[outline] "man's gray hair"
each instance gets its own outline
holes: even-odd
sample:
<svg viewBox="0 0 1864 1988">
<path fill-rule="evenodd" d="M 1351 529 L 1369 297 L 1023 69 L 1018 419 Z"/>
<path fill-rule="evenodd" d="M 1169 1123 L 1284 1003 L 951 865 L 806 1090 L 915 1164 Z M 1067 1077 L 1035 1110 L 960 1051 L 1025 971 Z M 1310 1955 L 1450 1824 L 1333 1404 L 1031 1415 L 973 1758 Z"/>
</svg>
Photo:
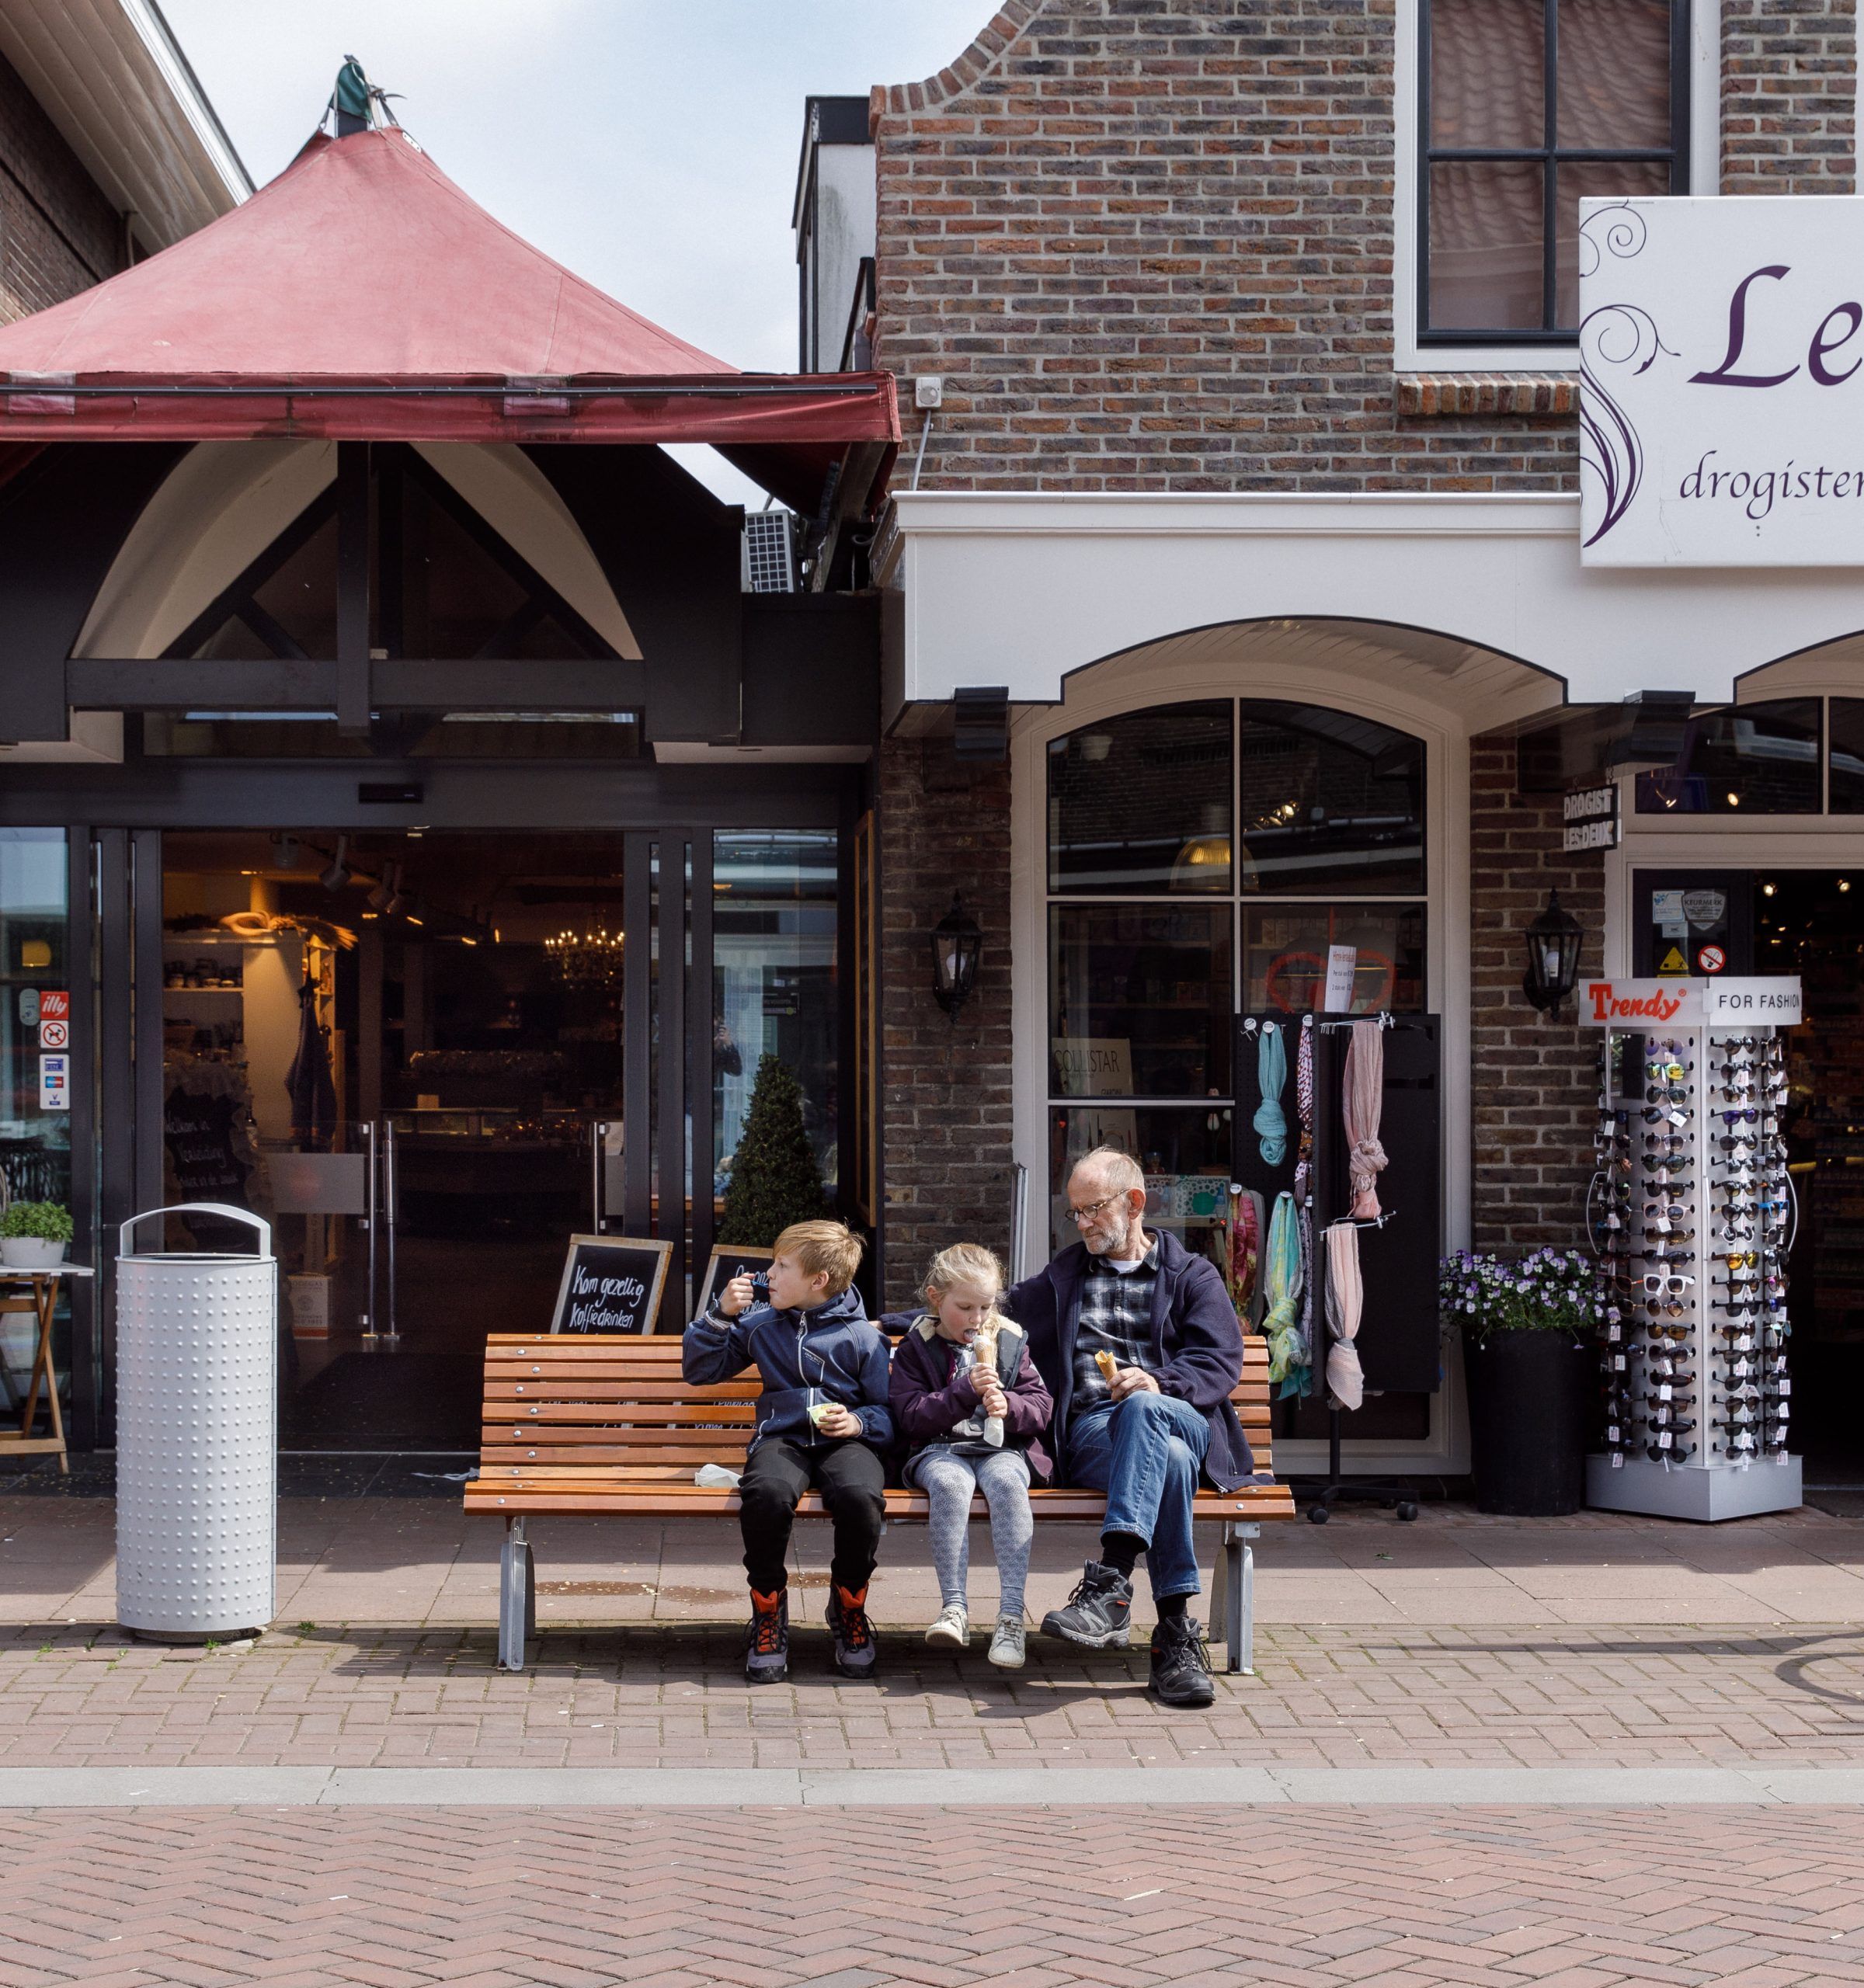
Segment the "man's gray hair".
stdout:
<svg viewBox="0 0 1864 1988">
<path fill-rule="evenodd" d="M 1145 1191 L 1144 1172 L 1130 1155 L 1117 1147 L 1104 1145 L 1090 1150 L 1074 1163 L 1070 1178 L 1085 1173 L 1098 1180 L 1109 1191 L 1122 1194 L 1134 1190 Z"/>
</svg>

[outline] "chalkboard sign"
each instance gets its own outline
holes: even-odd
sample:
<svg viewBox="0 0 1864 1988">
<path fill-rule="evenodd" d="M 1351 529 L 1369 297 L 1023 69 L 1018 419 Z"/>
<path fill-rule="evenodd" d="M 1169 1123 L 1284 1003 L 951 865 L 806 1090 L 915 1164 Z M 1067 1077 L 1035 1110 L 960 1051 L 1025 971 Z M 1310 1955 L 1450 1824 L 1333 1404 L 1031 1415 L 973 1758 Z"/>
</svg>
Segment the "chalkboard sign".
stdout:
<svg viewBox="0 0 1864 1988">
<path fill-rule="evenodd" d="M 703 1315 L 713 1298 L 737 1276 L 743 1273 L 755 1274 L 767 1270 L 776 1253 L 772 1248 L 717 1246 L 713 1248 L 694 1308 L 694 1317 Z"/>
<path fill-rule="evenodd" d="M 671 1242 L 621 1237 L 572 1236 L 550 1329 L 555 1333 L 643 1334 L 653 1330 L 672 1250 Z"/>
</svg>

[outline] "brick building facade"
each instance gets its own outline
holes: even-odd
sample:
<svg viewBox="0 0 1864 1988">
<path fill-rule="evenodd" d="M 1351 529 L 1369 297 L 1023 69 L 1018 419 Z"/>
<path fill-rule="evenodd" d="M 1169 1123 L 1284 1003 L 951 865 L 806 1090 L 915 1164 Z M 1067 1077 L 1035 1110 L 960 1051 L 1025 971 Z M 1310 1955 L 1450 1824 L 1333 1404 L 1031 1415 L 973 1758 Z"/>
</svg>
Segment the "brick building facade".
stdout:
<svg viewBox="0 0 1864 1988">
<path fill-rule="evenodd" d="M 1186 499 L 1417 495 L 1453 509 L 1486 499 L 1570 500 L 1580 479 L 1579 398 L 1573 348 L 1465 356 L 1452 346 L 1408 359 L 1406 176 L 1415 174 L 1417 0 L 1140 5 L 1125 0 L 1011 0 L 937 76 L 875 89 L 870 106 L 878 193 L 875 361 L 902 377 L 941 382 L 914 488 L 899 506 L 909 544 L 922 529 L 1056 532 L 1076 516 L 1087 563 L 1110 532 L 1206 528 Z M 927 1249 L 962 1232 L 1001 1242 L 1015 1159 L 1042 1163 L 1040 999 L 1014 987 L 1042 978 L 1040 798 L 1017 784 L 1040 777 L 1040 746 L 1018 758 L 1014 736 L 1056 738 L 1080 685 L 1101 701 L 1122 677 L 1133 708 L 1168 699 L 1184 644 L 1212 619 L 1175 597 L 1184 571 L 1161 561 L 1149 641 L 1134 640 L 1137 606 L 1101 644 L 1024 673 L 1040 686 L 1012 725 L 1014 777 L 934 792 L 938 740 L 889 746 L 879 769 L 880 807 L 895 860 L 916 859 L 889 909 L 889 973 L 923 978 L 909 940 L 939 915 L 949 874 L 930 857 L 942 832 L 1013 851 L 1014 890 L 965 889 L 1011 984 L 979 1005 L 976 1056 L 932 1058 L 930 1033 L 901 1041 L 911 1073 L 885 1123 L 889 1295 L 896 1300 Z M 1574 1241 L 1583 1223 L 1597 1051 L 1570 1018 L 1545 1022 L 1521 999 L 1521 930 L 1554 886 L 1585 928 L 1584 971 L 1605 965 L 1609 891 L 1603 853 L 1562 854 L 1560 794 L 1534 791 L 1517 764 L 1516 723 L 1444 690 L 1457 877 L 1434 905 L 1437 1003 L 1459 1016 L 1450 1054 L 1466 1063 L 1460 1236 L 1485 1249 Z M 1851 0 L 1727 0 L 1693 15 L 1692 184 L 1727 194 L 1843 194 L 1855 187 L 1856 23 Z M 1234 673 L 1198 679 L 1243 696 L 1290 696 L 1305 636 L 1279 620 L 1237 632 Z M 1015 680 L 1014 643 L 983 618 L 975 643 L 951 642 L 955 681 Z M 931 1086 L 968 1132 L 962 1179 L 904 1103 Z M 1389 664 L 1363 663 L 1370 693 L 1403 683 L 1407 639 L 1392 636 Z M 1456 629 L 1455 586 L 1412 625 Z M 930 589 L 932 568 L 890 567 L 892 585 Z M 1106 508 L 1130 492 L 1153 507 L 1130 513 Z M 1003 1050 L 1004 1002 L 1021 1021 Z"/>
<path fill-rule="evenodd" d="M 11 64 L 0 57 L 0 322 L 47 308 L 106 278 L 127 266 L 130 224 L 113 207 Z"/>
</svg>

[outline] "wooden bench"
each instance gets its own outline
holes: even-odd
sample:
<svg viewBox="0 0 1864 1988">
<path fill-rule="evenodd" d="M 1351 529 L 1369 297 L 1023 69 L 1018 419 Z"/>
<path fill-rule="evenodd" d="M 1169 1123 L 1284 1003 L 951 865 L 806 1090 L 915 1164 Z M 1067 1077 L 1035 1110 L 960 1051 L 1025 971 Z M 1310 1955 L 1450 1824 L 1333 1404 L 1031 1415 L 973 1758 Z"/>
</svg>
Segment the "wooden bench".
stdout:
<svg viewBox="0 0 1864 1988">
<path fill-rule="evenodd" d="M 504 1518 L 506 1526 L 501 1573 L 499 1666 L 522 1670 L 527 1640 L 535 1635 L 534 1573 L 525 1521 L 541 1515 L 607 1515 L 662 1518 L 735 1514 L 739 1503 L 735 1489 L 697 1486 L 694 1473 L 707 1462 L 742 1468 L 760 1387 L 755 1374 L 706 1388 L 683 1380 L 677 1336 L 491 1336 L 486 1345 L 480 1474 L 464 1490 L 466 1512 Z M 1254 1453 L 1259 1481 L 1231 1493 L 1198 1491 L 1195 1516 L 1223 1527 L 1212 1599 L 1213 1634 L 1225 1642 L 1229 1671 L 1253 1670 L 1253 1548 L 1261 1523 L 1295 1517 L 1292 1494 L 1272 1479 L 1266 1341 L 1247 1335 L 1243 1375 L 1232 1399 Z M 1035 1489 L 1030 1496 L 1037 1520 L 1097 1521 L 1104 1511 L 1104 1494 L 1092 1489 Z M 927 1507 L 923 1491 L 889 1489 L 885 1496 L 889 1521 L 923 1521 Z M 799 1504 L 799 1514 L 822 1514 L 822 1500 L 812 1492 Z M 974 1517 L 988 1517 L 982 1496 L 973 1503 Z"/>
</svg>

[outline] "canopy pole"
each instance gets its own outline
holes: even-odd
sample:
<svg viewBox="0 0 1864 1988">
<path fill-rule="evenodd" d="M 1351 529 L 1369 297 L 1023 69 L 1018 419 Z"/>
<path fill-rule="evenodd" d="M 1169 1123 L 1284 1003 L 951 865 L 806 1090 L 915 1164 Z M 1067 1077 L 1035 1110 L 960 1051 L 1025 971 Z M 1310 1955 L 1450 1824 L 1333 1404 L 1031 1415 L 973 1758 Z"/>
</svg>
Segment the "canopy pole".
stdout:
<svg viewBox="0 0 1864 1988">
<path fill-rule="evenodd" d="M 356 441 L 338 443 L 337 719 L 339 736 L 367 736 L 370 731 L 369 443 Z"/>
</svg>

